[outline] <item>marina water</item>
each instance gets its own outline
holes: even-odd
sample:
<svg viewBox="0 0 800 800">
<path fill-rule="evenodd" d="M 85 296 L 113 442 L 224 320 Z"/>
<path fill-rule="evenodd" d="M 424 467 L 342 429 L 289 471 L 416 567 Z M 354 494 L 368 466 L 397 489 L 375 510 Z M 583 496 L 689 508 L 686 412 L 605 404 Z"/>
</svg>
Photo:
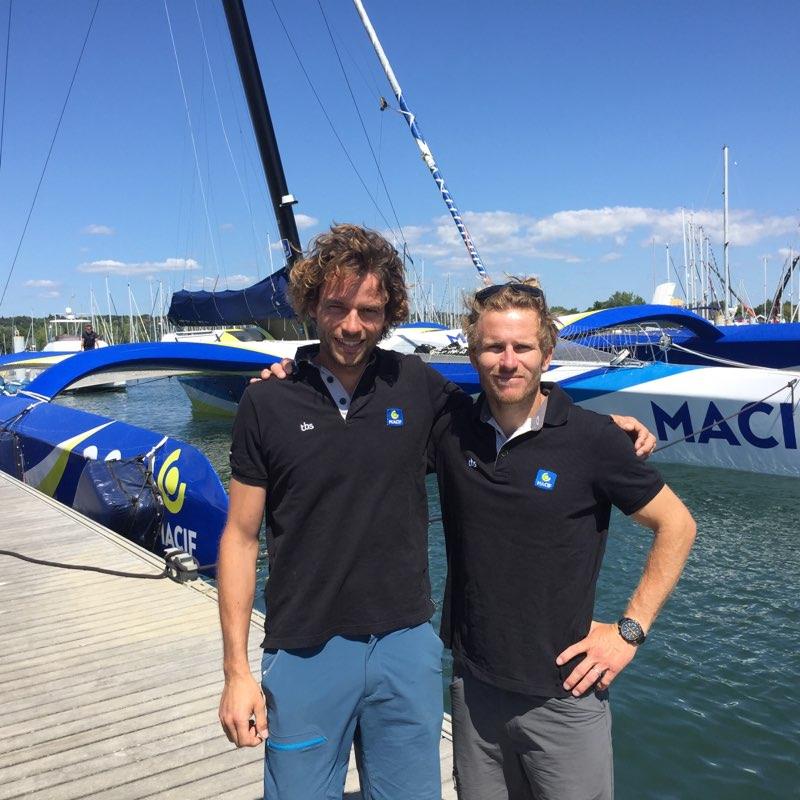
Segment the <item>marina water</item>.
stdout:
<svg viewBox="0 0 800 800">
<path fill-rule="evenodd" d="M 796 480 L 746 473 L 667 465 L 661 468 L 667 481 L 692 511 L 698 523 L 698 539 L 679 585 L 637 657 L 611 687 L 617 798 L 695 799 L 800 798 L 800 538 L 797 533 L 800 486 Z M 130 387 L 128 392 L 67 397 L 58 402 L 170 434 L 188 441 L 206 453 L 227 485 L 231 420 L 196 417 L 177 381 L 163 379 Z M 610 622 L 618 617 L 641 574 L 651 535 L 615 511 L 599 583 L 596 618 Z M 431 575 L 435 599 L 440 603 L 444 582 L 444 548 L 440 522 L 430 526 Z M 430 517 L 439 516 L 435 482 L 429 478 Z M 267 568 L 262 558 L 258 585 L 262 588 Z"/>
</svg>

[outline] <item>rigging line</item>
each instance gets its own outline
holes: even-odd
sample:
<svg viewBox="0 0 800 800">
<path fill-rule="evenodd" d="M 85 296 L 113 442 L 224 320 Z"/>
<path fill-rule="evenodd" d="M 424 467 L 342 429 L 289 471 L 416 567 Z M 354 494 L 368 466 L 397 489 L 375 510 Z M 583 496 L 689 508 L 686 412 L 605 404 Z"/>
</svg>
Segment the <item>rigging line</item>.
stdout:
<svg viewBox="0 0 800 800">
<path fill-rule="evenodd" d="M 252 158 L 252 154 L 257 148 L 253 129 L 251 125 L 247 127 L 249 136 L 246 138 L 241 116 L 239 103 L 234 101 L 233 105 L 241 157 L 244 165 L 244 178 L 248 199 L 253 193 L 249 176 L 254 175 L 263 175 L 263 167 L 255 164 Z M 262 211 L 271 207 L 271 200 L 266 182 L 262 179 L 255 182 L 255 206 L 257 210 Z M 223 66 L 228 92 L 231 97 L 238 97 L 241 92 L 241 82 L 237 82 L 235 90 L 232 82 L 229 60 L 223 58 Z M 262 250 L 263 244 L 257 242 L 256 264 L 257 276 L 260 281 L 260 260 L 264 260 L 265 275 L 269 275 L 272 271 L 272 262 Z M 274 231 L 276 240 L 281 238 L 274 215 L 261 213 L 260 220 L 267 228 L 267 238 L 269 242 L 270 233 Z M 220 50 L 225 50 L 222 41 L 221 26 L 216 26 L 217 43 Z M 230 39 L 226 36 L 226 45 L 230 45 Z"/>
<path fill-rule="evenodd" d="M 710 361 L 737 368 L 758 369 L 763 369 L 763 367 L 720 357 L 694 350 L 673 342 L 669 344 L 668 349 L 675 349 Z"/>
<path fill-rule="evenodd" d="M 383 125 L 384 115 L 381 113 L 379 116 L 379 127 L 377 149 L 378 154 L 380 154 L 382 150 L 383 129 Z M 377 196 L 379 191 L 378 180 L 376 180 L 376 187 L 375 192 Z"/>
<path fill-rule="evenodd" d="M 175 41 L 167 0 L 163 0 L 173 52 L 185 109 L 192 145 L 196 171 L 203 201 L 204 210 L 215 266 L 219 272 L 219 265 L 211 227 L 207 198 L 201 172 L 194 129 L 192 123 L 190 111 Z"/>
<path fill-rule="evenodd" d="M 295 57 L 323 114 L 340 146 L 363 188 L 381 218 L 395 238 L 399 238 L 374 197 L 367 186 L 365 180 L 361 175 L 335 127 L 308 73 L 278 10 L 274 0 L 270 1 Z"/>
<path fill-rule="evenodd" d="M 208 202 L 211 225 L 208 232 L 211 236 L 213 231 L 219 232 L 221 228 L 217 212 L 217 206 L 215 194 L 216 187 L 212 180 L 209 138 L 209 130 L 206 91 L 206 70 L 202 69 L 201 74 L 199 113 L 199 117 L 202 123 L 202 143 L 205 156 L 206 184 L 208 191 Z M 227 290 L 228 278 L 227 265 L 221 237 L 219 245 L 219 259 L 225 279 L 225 287 Z M 217 270 L 217 279 L 221 278 L 219 264 Z"/>
<path fill-rule="evenodd" d="M 712 245 L 709 238 L 708 242 L 707 255 L 709 259 L 706 264 L 718 279 L 720 277 Z M 719 301 L 718 294 L 713 281 L 713 275 L 709 279 L 709 287 L 712 299 Z"/>
<path fill-rule="evenodd" d="M 794 378 L 774 391 L 757 401 L 747 404 L 737 411 L 732 413 L 721 419 L 715 420 L 710 424 L 696 431 L 691 432 L 685 436 L 667 443 L 655 449 L 652 454 L 660 452 L 672 446 L 694 438 L 695 435 L 699 435 L 730 419 L 747 411 L 779 393 L 787 389 L 791 390 L 793 396 L 794 390 L 800 379 Z"/>
<path fill-rule="evenodd" d="M 408 124 L 410 132 L 421 155 L 459 232 L 460 236 L 474 266 L 484 284 L 490 284 L 491 280 L 460 212 L 452 196 L 417 123 L 416 117 L 404 100 L 402 91 L 386 55 L 361 0 L 353 0 L 357 12 L 379 60 L 398 103 L 400 111 Z"/>
<path fill-rule="evenodd" d="M 355 68 L 362 80 L 367 90 L 373 95 L 375 100 L 380 102 L 382 96 L 379 83 L 374 74 L 368 72 L 371 80 L 371 85 L 354 54 L 347 46 L 346 42 L 342 36 L 340 31 L 336 31 L 337 37 L 339 39 L 340 45 L 352 62 Z"/>
<path fill-rule="evenodd" d="M 722 171 L 718 159 L 715 159 L 711 174 L 709 178 L 705 193 L 703 199 L 701 208 L 706 209 L 708 206 L 708 200 L 712 190 L 712 186 L 715 184 L 719 185 L 719 182 L 722 176 Z"/>
<path fill-rule="evenodd" d="M 670 263 L 675 273 L 676 278 L 685 297 L 686 297 L 686 291 L 680 278 L 680 276 L 673 260 L 671 252 L 670 251 L 669 257 Z"/>
<path fill-rule="evenodd" d="M 151 322 L 155 315 L 155 310 L 157 302 L 160 300 L 160 294 L 161 288 L 159 284 L 159 287 L 153 294 L 152 302 L 149 314 Z"/>
<path fill-rule="evenodd" d="M 9 5 L 7 31 L 7 38 L 5 52 L 5 60 L 3 82 L 3 92 L 2 107 L 0 110 L 0 170 L 2 167 L 2 162 L 4 135 L 4 130 L 5 112 L 8 82 L 7 84 L 10 44 L 10 39 L 12 12 L 13 0 L 9 0 Z"/>
<path fill-rule="evenodd" d="M 0 308 L 3 302 L 21 250 L 22 246 L 46 172 L 66 110 L 77 75 L 88 41 L 99 5 L 101 0 L 96 0 L 94 8 L 68 88 L 67 92 L 46 157 L 23 228 L 0 299 Z"/>
<path fill-rule="evenodd" d="M 183 288 L 190 287 L 192 278 L 189 276 L 187 285 L 188 256 L 191 247 L 198 247 L 194 242 L 195 238 L 194 227 L 194 209 L 196 197 L 197 169 L 191 169 L 191 183 L 188 201 L 187 200 L 185 243 L 184 247 L 179 252 L 184 252 L 184 267 L 182 277 L 182 284 Z M 205 274 L 205 263 L 203 263 L 202 269 Z"/>
<path fill-rule="evenodd" d="M 253 238 L 254 249 L 257 261 L 257 236 L 252 207 L 246 194 L 241 176 L 233 154 L 232 149 L 223 117 L 218 93 L 207 46 L 206 39 L 197 1 L 194 0 L 194 5 L 210 79 L 221 128 L 228 152 L 242 196 L 249 213 Z M 227 268 L 226 270 L 226 283 L 227 281 Z"/>
<path fill-rule="evenodd" d="M 723 277 L 720 273 L 718 265 L 710 241 L 709 243 L 709 250 L 713 265 L 713 270 L 719 280 L 722 282 Z M 731 284 L 729 287 L 730 294 L 737 300 L 737 303 L 744 305 L 742 299 Z"/>
<path fill-rule="evenodd" d="M 380 179 L 382 185 L 400 233 L 400 239 L 407 248 L 407 243 L 404 236 L 402 226 L 400 222 L 387 185 L 373 147 L 361 114 L 350 82 L 345 69 L 324 9 L 320 0 L 316 0 L 324 21 L 333 47 L 357 115 Z"/>
<path fill-rule="evenodd" d="M 176 258 L 180 258 L 181 251 L 181 231 L 184 203 L 184 196 L 186 185 L 185 175 L 186 171 L 185 161 L 186 157 L 186 140 L 188 133 L 184 127 L 181 150 L 181 160 L 179 172 L 180 178 L 177 212 L 177 220 L 174 250 Z M 183 278 L 185 282 L 186 260 L 184 256 L 183 260 Z M 187 227 L 189 213 L 187 211 Z M 184 251 L 184 255 L 189 254 Z"/>
</svg>

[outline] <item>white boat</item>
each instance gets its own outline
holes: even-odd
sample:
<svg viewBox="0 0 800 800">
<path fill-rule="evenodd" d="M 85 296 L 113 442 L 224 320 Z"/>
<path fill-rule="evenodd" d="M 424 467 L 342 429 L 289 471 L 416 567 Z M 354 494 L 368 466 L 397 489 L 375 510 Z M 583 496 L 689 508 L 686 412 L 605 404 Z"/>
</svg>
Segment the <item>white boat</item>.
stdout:
<svg viewBox="0 0 800 800">
<path fill-rule="evenodd" d="M 83 352 L 82 332 L 84 325 L 92 324 L 92 320 L 73 313 L 71 309 L 67 308 L 63 317 L 53 317 L 47 321 L 47 341 L 40 352 L 47 356 L 49 360 L 37 360 L 35 366 L 40 369 L 47 364 L 52 365 L 66 357 L 70 357 Z M 125 391 L 126 381 L 120 377 L 110 380 L 96 376 L 90 376 L 84 381 L 70 388 L 70 392 L 83 391 Z M 95 342 L 95 349 L 110 347 L 108 342 L 98 336 Z M 22 366 L 30 369 L 34 364 L 25 362 Z M 22 381 L 23 385 L 32 375 Z"/>
<path fill-rule="evenodd" d="M 66 308 L 64 317 L 56 317 L 47 320 L 47 342 L 41 351 L 56 354 L 81 352 L 83 348 L 82 333 L 84 325 L 92 325 L 91 319 L 75 315 L 70 308 Z M 95 342 L 95 347 L 100 348 L 109 346 L 107 342 L 98 336 Z"/>
</svg>

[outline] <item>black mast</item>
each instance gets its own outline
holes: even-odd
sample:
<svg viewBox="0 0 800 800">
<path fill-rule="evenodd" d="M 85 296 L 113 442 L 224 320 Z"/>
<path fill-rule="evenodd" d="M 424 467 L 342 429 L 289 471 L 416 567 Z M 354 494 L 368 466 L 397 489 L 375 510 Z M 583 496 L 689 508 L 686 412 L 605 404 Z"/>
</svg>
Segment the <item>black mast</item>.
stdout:
<svg viewBox="0 0 800 800">
<path fill-rule="evenodd" d="M 292 206 L 296 201 L 288 189 L 254 48 L 242 0 L 222 0 L 233 45 L 259 149 L 280 234 L 282 238 L 286 262 L 289 269 L 301 252 L 301 248 Z"/>
</svg>

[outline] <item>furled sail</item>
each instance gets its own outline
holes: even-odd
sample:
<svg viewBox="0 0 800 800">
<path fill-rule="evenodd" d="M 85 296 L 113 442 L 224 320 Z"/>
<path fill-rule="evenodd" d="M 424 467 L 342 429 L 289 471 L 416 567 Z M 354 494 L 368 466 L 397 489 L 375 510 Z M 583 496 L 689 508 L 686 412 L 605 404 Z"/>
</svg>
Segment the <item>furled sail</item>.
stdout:
<svg viewBox="0 0 800 800">
<path fill-rule="evenodd" d="M 276 318 L 292 319 L 295 315 L 287 299 L 288 273 L 285 267 L 262 280 L 244 289 L 209 292 L 181 290 L 173 294 L 168 315 L 169 322 L 176 325 L 207 325 L 211 326 L 253 324 Z"/>
</svg>

